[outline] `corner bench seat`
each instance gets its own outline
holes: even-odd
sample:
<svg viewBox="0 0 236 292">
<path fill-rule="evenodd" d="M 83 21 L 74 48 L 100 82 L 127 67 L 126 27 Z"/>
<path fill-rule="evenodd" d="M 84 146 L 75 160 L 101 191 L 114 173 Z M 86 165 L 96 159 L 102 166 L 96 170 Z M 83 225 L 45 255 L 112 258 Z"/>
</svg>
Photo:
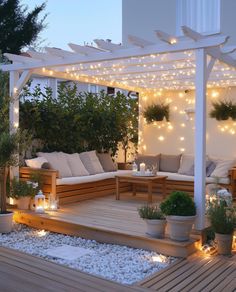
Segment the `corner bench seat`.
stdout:
<svg viewBox="0 0 236 292">
<path fill-rule="evenodd" d="M 29 179 L 32 172 L 37 172 L 42 175 L 44 183 L 43 188 L 43 192 L 47 194 L 51 193 L 58 196 L 60 204 L 64 204 L 76 202 L 97 197 L 115 194 L 116 189 L 115 180 L 115 176 L 118 174 L 132 173 L 130 170 L 120 170 L 113 172 L 109 172 L 93 175 L 76 177 L 58 178 L 58 171 L 50 169 L 38 169 L 26 167 L 20 167 L 20 177 L 25 180 Z M 164 172 L 159 172 L 156 174 L 168 176 L 166 187 L 168 194 L 175 190 L 181 190 L 193 194 L 194 190 L 194 176 L 189 176 L 176 173 Z M 221 178 L 219 182 L 223 187 L 229 188 L 235 198 L 236 184 L 236 168 L 234 168 L 229 171 L 229 176 L 226 178 Z M 132 186 L 128 183 L 121 184 L 121 191 L 130 191 Z M 215 178 L 207 177 L 206 180 L 206 184 L 215 183 Z M 160 186 L 156 183 L 153 191 L 157 193 L 161 190 Z M 137 190 L 144 190 L 144 187 L 138 185 Z"/>
</svg>

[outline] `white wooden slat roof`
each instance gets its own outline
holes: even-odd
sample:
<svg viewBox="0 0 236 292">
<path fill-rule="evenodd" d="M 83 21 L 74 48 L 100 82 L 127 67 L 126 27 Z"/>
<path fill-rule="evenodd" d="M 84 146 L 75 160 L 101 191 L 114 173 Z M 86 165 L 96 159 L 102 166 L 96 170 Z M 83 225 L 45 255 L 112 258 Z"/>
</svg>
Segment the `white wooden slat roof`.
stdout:
<svg viewBox="0 0 236 292">
<path fill-rule="evenodd" d="M 27 70 L 32 74 L 99 84 L 138 91 L 145 89 L 193 89 L 195 82 L 195 50 L 205 48 L 208 55 L 209 66 L 214 67 L 209 77 L 208 86 L 232 86 L 236 85 L 236 75 L 234 53 L 236 47 L 228 47 L 224 45 L 227 43 L 228 37 L 221 34 L 209 35 L 205 36 L 194 31 L 187 27 L 182 27 L 185 37 L 177 38 L 159 30 L 155 31 L 156 35 L 160 42 L 154 43 L 135 36 L 129 36 L 129 40 L 132 46 L 128 47 L 102 40 L 94 40 L 98 47 L 85 46 L 69 43 L 70 51 L 46 47 L 44 53 L 30 50 L 27 52 L 30 57 L 10 54 L 4 54 L 13 64 L 2 65 L 1 69 L 5 71 L 14 71 L 23 72 Z"/>
</svg>

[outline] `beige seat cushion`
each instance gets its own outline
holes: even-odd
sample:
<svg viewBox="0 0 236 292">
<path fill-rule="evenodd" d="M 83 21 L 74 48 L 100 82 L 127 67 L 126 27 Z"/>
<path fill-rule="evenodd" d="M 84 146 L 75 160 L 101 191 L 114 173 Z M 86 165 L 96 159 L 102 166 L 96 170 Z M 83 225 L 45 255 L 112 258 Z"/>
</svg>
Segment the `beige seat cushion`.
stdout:
<svg viewBox="0 0 236 292">
<path fill-rule="evenodd" d="M 43 157 L 48 161 L 52 168 L 59 171 L 59 177 L 71 177 L 72 175 L 69 165 L 65 156 L 62 152 L 54 152 L 50 153 L 38 152 L 37 155 L 39 157 Z"/>
<path fill-rule="evenodd" d="M 71 171 L 72 172 L 72 176 L 75 177 L 80 176 L 84 176 L 89 175 L 89 173 L 83 164 L 78 153 L 70 154 L 63 153 L 65 155 Z"/>
<path fill-rule="evenodd" d="M 160 169 L 158 170 L 165 172 L 170 172 L 177 173 L 179 169 L 180 165 L 181 154 L 179 155 L 171 155 L 161 154 L 160 161 Z"/>
<path fill-rule="evenodd" d="M 117 175 L 131 174 L 132 172 L 133 171 L 125 170 L 117 170 L 119 171 L 110 172 L 106 172 L 93 175 L 84 176 L 76 177 L 72 177 L 57 179 L 56 182 L 57 185 L 68 185 L 88 183 L 104 180 L 113 178 Z"/>
<path fill-rule="evenodd" d="M 105 172 L 104 171 L 100 162 L 96 154 L 96 151 L 87 151 L 89 152 L 84 152 L 79 154 L 81 160 L 86 169 L 89 173 L 91 175 L 101 173 Z"/>
</svg>

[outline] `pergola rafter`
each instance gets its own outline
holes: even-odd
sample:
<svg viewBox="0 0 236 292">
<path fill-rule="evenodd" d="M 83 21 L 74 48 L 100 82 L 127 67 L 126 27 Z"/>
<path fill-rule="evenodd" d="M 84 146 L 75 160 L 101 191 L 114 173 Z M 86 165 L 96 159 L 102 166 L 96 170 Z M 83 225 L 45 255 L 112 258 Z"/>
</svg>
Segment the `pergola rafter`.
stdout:
<svg viewBox="0 0 236 292">
<path fill-rule="evenodd" d="M 221 34 L 203 35 L 185 26 L 183 28 L 184 37 L 178 38 L 159 30 L 155 32 L 161 43 L 156 43 L 133 36 L 128 37 L 131 47 L 127 47 L 120 44 L 114 44 L 109 41 L 95 40 L 97 47 L 79 45 L 70 43 L 70 51 L 63 50 L 56 48 L 46 48 L 44 53 L 28 50 L 28 56 L 4 54 L 13 64 L 2 65 L 1 70 L 10 71 L 10 92 L 12 99 L 10 106 L 10 120 L 16 129 L 19 123 L 19 102 L 16 97 L 31 75 L 35 76 L 46 76 L 60 79 L 69 80 L 115 87 L 131 91 L 137 91 L 144 94 L 150 91 L 158 91 L 162 89 L 182 90 L 195 88 L 196 92 L 195 139 L 195 187 L 194 196 L 198 212 L 195 228 L 200 230 L 204 228 L 205 201 L 205 173 L 206 139 L 206 95 L 207 81 L 209 86 L 224 86 L 236 85 L 236 61 L 233 56 L 236 46 L 226 47 L 228 37 Z"/>
</svg>

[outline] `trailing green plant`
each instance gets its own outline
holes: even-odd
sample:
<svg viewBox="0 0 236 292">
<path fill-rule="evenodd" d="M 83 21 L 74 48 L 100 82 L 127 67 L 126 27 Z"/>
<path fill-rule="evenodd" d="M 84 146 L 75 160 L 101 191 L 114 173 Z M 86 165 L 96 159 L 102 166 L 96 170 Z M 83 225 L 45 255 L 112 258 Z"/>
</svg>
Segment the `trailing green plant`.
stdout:
<svg viewBox="0 0 236 292">
<path fill-rule="evenodd" d="M 163 213 L 167 216 L 172 216 L 170 215 L 179 216 L 192 216 L 196 215 L 196 208 L 195 204 L 189 194 L 185 192 L 179 191 L 175 191 L 170 194 L 170 195 L 165 201 L 160 204 L 160 208 Z"/>
<path fill-rule="evenodd" d="M 150 105 L 144 110 L 143 115 L 146 120 L 148 124 L 152 123 L 156 121 L 163 121 L 164 117 L 166 120 L 166 121 L 170 121 L 169 120 L 170 111 L 169 104 L 165 104 L 164 102 L 160 102 L 162 103 L 154 104 Z"/>
<path fill-rule="evenodd" d="M 145 205 L 138 208 L 138 211 L 141 218 L 146 219 L 156 219 L 163 220 L 165 219 L 164 215 L 158 206 L 154 205 Z"/>
<path fill-rule="evenodd" d="M 215 233 L 224 234 L 232 234 L 236 225 L 236 212 L 235 208 L 231 207 L 228 207 L 226 203 L 223 201 L 218 201 L 218 200 L 210 203 L 210 205 L 208 209 L 208 217 L 210 221 L 211 225 L 212 228 Z"/>
<path fill-rule="evenodd" d="M 61 83 L 58 90 L 58 98 L 53 97 L 51 88 L 46 88 L 43 92 L 38 85 L 32 93 L 27 87 L 21 97 L 20 123 L 21 127 L 30 131 L 35 139 L 39 139 L 44 147 L 40 150 L 51 152 L 52 151 L 63 151 L 69 153 L 86 151 L 87 150 L 96 150 L 99 152 L 109 152 L 114 155 L 118 148 L 118 144 L 120 141 L 125 149 L 130 141 L 137 144 L 138 118 L 138 110 L 137 100 L 130 98 L 119 92 L 115 95 L 109 95 L 102 91 L 96 94 L 85 92 L 78 92 L 76 84 L 71 84 Z"/>
<path fill-rule="evenodd" d="M 33 197 L 34 195 L 34 190 L 33 185 L 29 182 L 20 180 L 17 178 L 13 178 L 13 179 L 11 182 L 10 192 L 9 197 L 16 199 L 18 199 L 22 197 Z"/>
<path fill-rule="evenodd" d="M 233 118 L 231 119 L 236 120 L 236 104 L 232 102 L 234 101 L 228 100 L 230 101 L 224 100 L 216 102 L 214 102 L 212 104 L 213 108 L 210 112 L 210 117 L 213 118 L 214 118 L 219 121 L 226 120 L 228 120 L 229 118 Z"/>
</svg>

